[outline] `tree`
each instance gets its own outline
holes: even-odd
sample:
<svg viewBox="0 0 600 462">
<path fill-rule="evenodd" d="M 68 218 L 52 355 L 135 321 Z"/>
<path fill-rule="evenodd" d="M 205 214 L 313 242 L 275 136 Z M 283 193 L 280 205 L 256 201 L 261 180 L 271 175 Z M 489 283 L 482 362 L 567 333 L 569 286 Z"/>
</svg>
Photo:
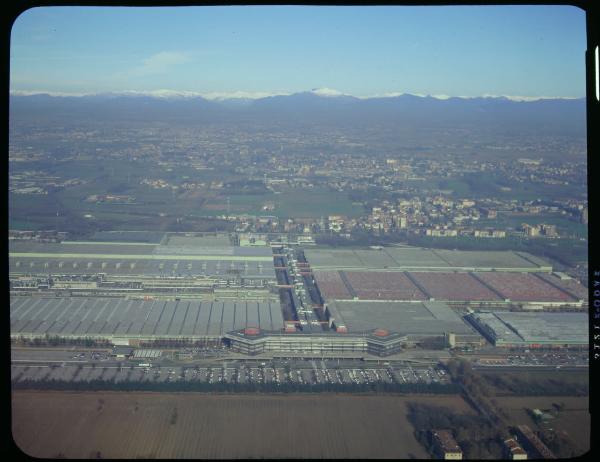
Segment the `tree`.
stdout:
<svg viewBox="0 0 600 462">
<path fill-rule="evenodd" d="M 454 378 L 456 377 L 458 373 L 459 365 L 458 361 L 457 361 L 453 359 L 447 363 L 447 368 L 452 377 Z"/>
<path fill-rule="evenodd" d="M 552 406 L 557 410 L 555 411 L 560 412 L 564 410 L 565 406 L 564 402 L 559 402 L 561 403 L 553 403 Z"/>
</svg>

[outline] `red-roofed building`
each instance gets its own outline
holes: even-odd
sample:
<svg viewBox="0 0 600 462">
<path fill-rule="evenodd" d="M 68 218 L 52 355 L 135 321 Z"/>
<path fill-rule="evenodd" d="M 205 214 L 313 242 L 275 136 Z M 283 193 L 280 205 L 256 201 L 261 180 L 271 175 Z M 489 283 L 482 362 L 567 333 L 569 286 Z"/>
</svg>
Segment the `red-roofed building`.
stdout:
<svg viewBox="0 0 600 462">
<path fill-rule="evenodd" d="M 507 457 L 513 460 L 525 460 L 529 458 L 526 452 L 517 442 L 513 437 L 504 441 L 504 445 L 506 450 Z"/>
</svg>

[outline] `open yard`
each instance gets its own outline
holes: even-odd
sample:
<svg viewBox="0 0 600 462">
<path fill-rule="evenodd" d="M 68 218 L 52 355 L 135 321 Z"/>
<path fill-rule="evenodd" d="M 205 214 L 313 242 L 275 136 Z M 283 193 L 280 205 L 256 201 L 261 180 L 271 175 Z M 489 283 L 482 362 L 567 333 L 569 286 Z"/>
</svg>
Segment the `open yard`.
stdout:
<svg viewBox="0 0 600 462">
<path fill-rule="evenodd" d="M 96 457 L 98 452 L 105 458 L 418 458 L 430 458 L 413 436 L 413 429 L 407 418 L 407 402 L 418 402 L 448 407 L 458 412 L 472 412 L 461 398 L 454 396 L 359 396 L 327 394 L 317 395 L 214 395 L 191 393 L 89 393 L 24 391 L 12 393 L 12 430 L 14 440 L 23 451 L 34 457 L 54 457 L 61 454 L 69 458 Z"/>
</svg>

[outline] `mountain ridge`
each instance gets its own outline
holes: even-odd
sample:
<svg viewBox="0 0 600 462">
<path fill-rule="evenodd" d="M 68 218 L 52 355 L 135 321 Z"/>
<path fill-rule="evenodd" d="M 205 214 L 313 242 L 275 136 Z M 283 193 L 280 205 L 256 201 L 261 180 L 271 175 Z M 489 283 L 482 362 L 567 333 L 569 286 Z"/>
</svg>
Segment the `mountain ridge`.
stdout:
<svg viewBox="0 0 600 462">
<path fill-rule="evenodd" d="M 488 99 L 507 100 L 517 102 L 531 102 L 543 100 L 585 100 L 585 97 L 551 97 L 547 96 L 533 97 L 498 95 L 460 96 L 436 95 L 426 95 L 407 93 L 393 93 L 363 97 L 356 96 L 325 88 L 316 88 L 311 90 L 289 93 L 274 93 L 260 92 L 254 93 L 241 91 L 228 93 L 205 93 L 189 91 L 167 90 L 137 91 L 122 91 L 87 93 L 65 93 L 46 91 L 10 91 L 10 97 L 34 97 L 38 96 L 73 98 L 88 98 L 93 97 L 97 98 L 138 97 L 150 97 L 167 100 L 202 99 L 213 101 L 242 100 L 258 100 L 279 97 L 296 97 L 300 95 L 307 95 L 330 99 L 351 99 L 357 101 L 391 99 L 400 97 L 409 98 L 433 99 L 441 101 L 450 100 L 471 100 Z"/>
<path fill-rule="evenodd" d="M 116 93 L 75 96 L 54 96 L 50 94 L 10 95 L 10 115 L 12 119 L 110 120 L 122 122 L 133 121 L 163 121 L 177 123 L 260 123 L 267 125 L 286 123 L 306 126 L 312 124 L 353 128 L 395 126 L 407 129 L 428 127 L 482 129 L 500 132 L 541 130 L 548 133 L 583 135 L 586 129 L 586 102 L 585 98 L 571 99 L 542 99 L 531 101 L 516 101 L 503 97 L 486 96 L 469 98 L 451 97 L 445 99 L 407 94 L 369 98 L 362 98 L 341 94 L 320 94 L 314 90 L 286 95 L 267 96 L 255 99 L 245 98 L 209 99 L 190 93 L 174 98 L 150 96 L 141 92 L 121 94 Z"/>
</svg>

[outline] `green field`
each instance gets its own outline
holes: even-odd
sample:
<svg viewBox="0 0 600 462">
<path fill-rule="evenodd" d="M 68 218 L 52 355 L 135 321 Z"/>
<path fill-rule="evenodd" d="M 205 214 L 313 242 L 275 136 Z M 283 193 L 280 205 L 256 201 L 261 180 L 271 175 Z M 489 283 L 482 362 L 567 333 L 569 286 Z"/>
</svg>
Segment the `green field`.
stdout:
<svg viewBox="0 0 600 462">
<path fill-rule="evenodd" d="M 227 213 L 227 197 L 229 197 L 230 214 L 271 215 L 283 218 L 291 217 L 314 218 L 330 215 L 343 215 L 353 217 L 360 216 L 363 212 L 362 206 L 352 203 L 344 193 L 334 192 L 323 189 L 288 190 L 279 194 L 264 194 L 220 196 L 207 202 L 197 213 L 203 215 L 222 215 Z M 263 210 L 262 206 L 269 202 L 274 204 L 274 210 Z"/>
<path fill-rule="evenodd" d="M 252 186 L 254 194 L 241 192 L 245 185 L 243 176 L 225 169 L 217 170 L 197 170 L 179 166 L 167 167 L 140 161 L 119 161 L 108 159 L 102 162 L 85 160 L 56 164 L 49 166 L 20 166 L 10 173 L 36 168 L 44 169 L 48 174 L 64 178 L 76 178 L 85 182 L 43 195 L 9 194 L 9 220 L 11 229 L 47 229 L 76 230 L 85 233 L 98 230 L 140 229 L 157 230 L 205 230 L 204 224 L 193 224 L 203 217 L 213 217 L 228 214 L 273 215 L 281 218 L 294 217 L 319 217 L 334 214 L 354 217 L 363 214 L 362 206 L 351 202 L 347 195 L 322 188 L 300 190 L 288 189 L 278 193 L 260 193 L 260 188 Z M 146 179 L 152 180 L 161 179 L 178 186 L 184 182 L 206 184 L 194 190 L 173 190 L 169 187 L 158 189 L 140 183 Z M 86 201 L 91 195 L 126 195 L 135 199 L 130 203 Z M 269 203 L 274 204 L 274 210 L 264 210 L 263 206 Z M 211 184 L 212 180 L 222 184 L 222 188 Z M 94 218 L 84 218 L 88 214 Z"/>
<path fill-rule="evenodd" d="M 499 213 L 497 219 L 493 220 L 484 219 L 479 221 L 479 225 L 483 227 L 489 226 L 501 229 L 505 229 L 509 227 L 514 229 L 518 229 L 524 223 L 531 225 L 547 224 L 556 225 L 558 233 L 564 236 L 588 237 L 588 226 L 578 222 L 565 216 L 557 214 L 535 215 L 530 214 L 518 215 L 503 213 Z"/>
<path fill-rule="evenodd" d="M 551 199 L 584 197 L 586 193 L 586 185 L 549 185 L 541 183 L 517 183 L 513 182 L 507 183 L 504 179 L 490 173 L 483 172 L 479 173 L 468 173 L 461 177 L 450 178 L 438 177 L 428 178 L 424 180 L 409 180 L 405 182 L 406 186 L 422 190 L 452 190 L 453 196 L 462 198 L 471 197 L 485 197 L 507 199 L 533 200 L 538 199 Z M 510 187 L 510 190 L 501 189 L 506 186 Z"/>
</svg>

